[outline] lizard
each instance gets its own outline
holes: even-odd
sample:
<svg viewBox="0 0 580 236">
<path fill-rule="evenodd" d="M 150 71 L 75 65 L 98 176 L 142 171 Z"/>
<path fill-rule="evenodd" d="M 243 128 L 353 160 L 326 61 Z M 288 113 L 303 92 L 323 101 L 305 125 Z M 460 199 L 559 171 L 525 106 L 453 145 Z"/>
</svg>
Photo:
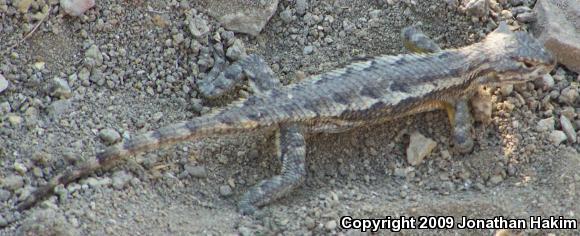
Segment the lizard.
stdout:
<svg viewBox="0 0 580 236">
<path fill-rule="evenodd" d="M 15 206 L 20 211 L 28 209 L 53 192 L 56 185 L 64 185 L 91 174 L 96 170 L 110 168 L 114 163 L 127 157 L 179 142 L 211 136 L 242 133 L 254 130 L 270 128 L 276 130 L 277 156 L 282 159 L 281 173 L 260 182 L 251 188 L 242 196 L 238 206 L 241 213 L 252 214 L 260 207 L 284 196 L 299 186 L 306 178 L 305 160 L 306 152 L 305 134 L 325 132 L 336 133 L 367 125 L 377 124 L 415 114 L 445 108 L 451 125 L 452 142 L 459 152 L 470 153 L 474 145 L 470 134 L 471 116 L 467 102 L 478 86 L 524 83 L 550 72 L 555 66 L 556 60 L 539 42 L 526 32 L 512 32 L 504 21 L 498 27 L 481 41 L 461 48 L 441 50 L 437 47 L 423 47 L 409 38 L 409 42 L 418 48 L 409 54 L 377 56 L 369 60 L 360 61 L 283 87 L 275 78 L 274 73 L 260 56 L 250 55 L 230 65 L 225 72 L 225 76 L 246 78 L 255 91 L 254 95 L 236 102 L 210 114 L 150 131 L 121 142 L 107 148 L 85 162 L 69 167 L 35 190 Z"/>
</svg>

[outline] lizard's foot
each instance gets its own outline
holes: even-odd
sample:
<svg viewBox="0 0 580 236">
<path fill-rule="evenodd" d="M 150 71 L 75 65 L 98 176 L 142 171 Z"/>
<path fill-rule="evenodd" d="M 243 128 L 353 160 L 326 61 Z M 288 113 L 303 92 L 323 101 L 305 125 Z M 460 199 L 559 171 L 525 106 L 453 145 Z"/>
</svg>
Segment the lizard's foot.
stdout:
<svg viewBox="0 0 580 236">
<path fill-rule="evenodd" d="M 441 51 L 441 49 L 432 39 L 427 36 L 416 26 L 409 26 L 401 29 L 401 37 L 403 41 L 404 46 L 411 52 L 416 53 L 431 53 Z"/>
<path fill-rule="evenodd" d="M 249 215 L 253 214 L 257 209 L 257 207 L 265 205 L 273 201 L 282 197 L 298 186 L 303 182 L 304 178 L 303 176 L 288 176 L 278 175 L 266 180 L 263 180 L 258 184 L 250 189 L 242 198 L 239 203 L 239 209 L 241 213 L 245 215 Z"/>
<path fill-rule="evenodd" d="M 268 64 L 265 62 L 263 58 L 254 54 L 252 54 L 237 62 L 243 70 L 244 74 L 248 80 L 251 89 L 256 93 L 262 93 L 282 86 L 279 80 L 275 77 L 274 73 Z"/>
<path fill-rule="evenodd" d="M 470 137 L 471 133 L 468 131 L 457 131 L 457 129 L 456 129 L 453 136 L 454 142 L 454 149 L 460 153 L 468 153 L 472 151 L 474 146 L 474 142 L 473 138 Z"/>
<path fill-rule="evenodd" d="M 256 207 L 265 205 L 287 194 L 297 187 L 301 185 L 305 178 L 305 142 L 303 137 L 297 124 L 281 125 L 277 141 L 279 142 L 278 148 L 279 148 L 283 164 L 282 169 L 282 173 L 271 178 L 263 181 L 250 189 L 242 198 L 239 203 L 239 209 L 242 214 L 252 214 L 256 211 Z"/>
</svg>

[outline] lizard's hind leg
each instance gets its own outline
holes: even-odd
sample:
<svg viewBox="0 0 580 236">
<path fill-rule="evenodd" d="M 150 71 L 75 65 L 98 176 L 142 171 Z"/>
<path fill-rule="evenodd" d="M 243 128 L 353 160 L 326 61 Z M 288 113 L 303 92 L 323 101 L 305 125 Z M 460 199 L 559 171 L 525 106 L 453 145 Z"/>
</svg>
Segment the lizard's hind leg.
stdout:
<svg viewBox="0 0 580 236">
<path fill-rule="evenodd" d="M 282 173 L 269 179 L 263 180 L 255 186 L 250 189 L 242 198 L 239 203 L 239 209 L 244 214 L 251 214 L 256 211 L 256 207 L 262 206 L 282 197 L 297 187 L 301 185 L 304 180 L 306 175 L 305 162 L 305 141 L 299 124 L 292 123 L 290 124 L 280 124 L 276 137 L 277 154 L 282 160 Z M 281 86 L 271 69 L 261 57 L 256 55 L 250 55 L 236 63 L 232 66 L 239 66 L 248 80 L 250 86 L 254 93 L 263 93 Z"/>
<path fill-rule="evenodd" d="M 298 124 L 282 124 L 277 134 L 277 144 L 278 154 L 282 159 L 282 170 L 280 175 L 277 175 L 269 179 L 263 180 L 255 186 L 250 189 L 242 198 L 239 203 L 239 209 L 244 214 L 251 214 L 255 211 L 257 207 L 265 205 L 277 199 L 282 197 L 297 187 L 301 185 L 304 180 L 306 175 L 305 162 L 305 141 Z"/>
<path fill-rule="evenodd" d="M 454 149 L 461 153 L 468 153 L 472 151 L 474 145 L 474 141 L 471 136 L 471 132 L 473 128 L 473 119 L 469 109 L 468 100 L 466 99 L 461 99 L 454 104 L 453 114 L 450 114 L 448 109 L 449 118 L 452 126 L 452 136 L 454 144 Z"/>
</svg>

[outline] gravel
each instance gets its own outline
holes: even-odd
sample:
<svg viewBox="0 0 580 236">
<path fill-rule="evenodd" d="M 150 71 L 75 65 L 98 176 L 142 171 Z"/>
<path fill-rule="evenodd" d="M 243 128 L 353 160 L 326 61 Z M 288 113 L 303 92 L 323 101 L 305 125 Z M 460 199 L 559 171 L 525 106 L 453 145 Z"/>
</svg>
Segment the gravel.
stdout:
<svg viewBox="0 0 580 236">
<path fill-rule="evenodd" d="M 60 233 L 132 235 L 265 234 L 315 235 L 337 233 L 340 216 L 347 214 L 362 218 L 408 215 L 464 215 L 474 218 L 483 215 L 501 215 L 509 212 L 519 218 L 535 215 L 569 216 L 576 211 L 574 180 L 578 169 L 578 142 L 572 143 L 561 120 L 564 115 L 578 132 L 578 99 L 573 93 L 577 89 L 578 75 L 565 69 L 558 69 L 550 75 L 507 93 L 501 89 L 490 90 L 487 124 L 474 123 L 476 146 L 471 154 L 458 154 L 450 148 L 450 128 L 445 112 L 431 112 L 338 134 L 319 134 L 308 137 L 306 183 L 287 196 L 262 209 L 263 216 L 240 216 L 235 206 L 243 193 L 257 182 L 280 173 L 280 158 L 276 156 L 272 132 L 268 131 L 198 139 L 131 157 L 108 170 L 99 171 L 70 185 L 57 187 L 56 192 L 37 207 L 25 212 L 2 210 L 0 222 L 19 220 L 0 231 L 1 235 L 14 235 L 18 226 L 30 229 L 37 226 L 62 229 Z M 233 63 L 245 54 L 262 55 L 283 84 L 290 84 L 363 58 L 386 54 L 406 53 L 400 39 L 400 28 L 422 21 L 422 30 L 444 48 L 460 47 L 479 41 L 504 17 L 516 28 L 529 29 L 531 24 L 514 21 L 513 6 L 529 6 L 530 2 L 489 1 L 489 8 L 481 8 L 482 19 L 458 10 L 460 1 L 333 1 L 279 1 L 276 12 L 256 37 L 228 30 L 210 12 L 210 5 L 222 1 L 102 1 L 78 17 L 65 16 L 58 1 L 34 1 L 28 6 L 13 6 L 17 1 L 0 1 L 0 48 L 12 50 L 0 50 L 0 84 L 8 85 L 0 93 L 0 138 L 0 156 L 3 161 L 0 201 L 8 206 L 65 168 L 94 157 L 95 153 L 124 138 L 215 111 L 251 93 L 245 80 L 220 81 L 220 65 Z M 411 166 L 405 158 L 410 139 L 407 134 L 416 130 L 437 143 L 437 147 L 417 165 Z M 50 13 L 27 40 L 21 41 L 45 13 Z M 34 216 L 49 209 L 55 223 Z M 561 140 L 563 133 L 567 140 L 554 145 L 549 138 L 553 130 Z M 435 234 L 465 234 L 465 230 L 431 231 Z M 206 90 L 215 92 L 216 85 L 227 87 L 211 98 Z M 19 162 L 28 170 L 14 170 L 13 164 Z M 409 230 L 406 234 L 422 234 L 426 232 Z M 538 123 L 547 118 L 547 125 Z M 478 230 L 475 234 L 490 234 Z"/>
</svg>

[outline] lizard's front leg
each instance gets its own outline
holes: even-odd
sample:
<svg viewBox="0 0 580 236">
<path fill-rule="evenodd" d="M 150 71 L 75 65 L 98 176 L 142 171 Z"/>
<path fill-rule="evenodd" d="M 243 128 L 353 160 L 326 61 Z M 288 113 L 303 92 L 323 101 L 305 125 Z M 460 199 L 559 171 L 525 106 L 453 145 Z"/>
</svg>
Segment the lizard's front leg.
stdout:
<svg viewBox="0 0 580 236">
<path fill-rule="evenodd" d="M 469 98 L 467 96 L 460 99 L 453 104 L 448 104 L 446 108 L 447 112 L 452 128 L 452 137 L 455 149 L 461 153 L 469 153 L 473 148 L 474 142 L 471 136 L 471 130 L 473 130 L 473 120 L 468 103 Z M 405 48 L 414 53 L 431 53 L 441 51 L 441 48 L 431 39 L 420 30 L 414 26 L 406 27 L 401 31 L 401 35 Z"/>
<path fill-rule="evenodd" d="M 452 104 L 447 107 L 447 112 L 452 128 L 452 137 L 455 149 L 460 153 L 469 153 L 473 149 L 474 143 L 471 133 L 473 129 L 473 119 L 469 109 L 468 100 L 467 98 L 463 98 Z"/>
<path fill-rule="evenodd" d="M 255 186 L 250 189 L 242 198 L 239 203 L 239 209 L 244 214 L 252 214 L 256 209 L 256 207 L 262 206 L 282 197 L 297 187 L 301 185 L 304 180 L 306 175 L 305 162 L 305 141 L 298 124 L 281 124 L 280 129 L 276 136 L 278 154 L 282 160 L 282 170 L 280 175 L 277 175 L 269 179 L 263 180 Z"/>
</svg>

